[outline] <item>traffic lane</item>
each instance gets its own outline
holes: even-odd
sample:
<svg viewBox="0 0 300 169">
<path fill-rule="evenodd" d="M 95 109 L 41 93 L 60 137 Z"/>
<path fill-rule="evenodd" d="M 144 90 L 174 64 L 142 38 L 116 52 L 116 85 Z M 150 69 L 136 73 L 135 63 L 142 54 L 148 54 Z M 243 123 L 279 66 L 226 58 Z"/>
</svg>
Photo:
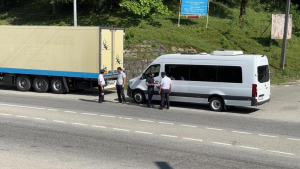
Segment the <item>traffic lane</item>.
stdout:
<svg viewBox="0 0 300 169">
<path fill-rule="evenodd" d="M 193 126 L 185 124 L 179 124 L 166 121 L 156 121 L 145 119 L 140 119 L 91 113 L 81 112 L 61 111 L 53 109 L 46 109 L 27 107 L 27 109 L 16 107 L 1 108 L 0 117 L 9 117 L 19 119 L 27 119 L 30 121 L 44 121 L 61 124 L 95 128 L 107 130 L 126 132 L 134 132 L 138 134 L 154 135 L 157 136 L 174 138 L 193 141 L 233 146 L 236 148 L 241 148 L 269 152 L 275 152 L 279 154 L 300 156 L 300 138 L 293 138 L 277 135 L 270 135 L 263 133 L 252 133 L 244 131 L 239 131 L 230 129 L 214 128 L 207 126 Z"/>
<path fill-rule="evenodd" d="M 83 101 L 71 99 L 61 99 L 66 95 L 55 95 L 57 98 L 40 96 L 36 97 L 28 96 L 24 94 L 20 96 L 12 95 L 7 93 L 4 95 L 0 95 L 1 104 L 9 104 L 39 107 L 45 107 L 51 109 L 64 109 L 72 111 L 82 111 L 98 113 L 100 112 L 106 114 L 123 116 L 127 116 L 157 120 L 161 120 L 194 125 L 207 125 L 215 127 L 228 128 L 237 130 L 254 131 L 272 134 L 286 135 L 296 137 L 300 137 L 299 127 L 300 129 L 300 123 L 254 118 L 250 116 L 237 116 L 233 114 L 225 112 L 213 112 L 201 110 L 197 111 L 178 110 L 173 108 L 172 106 L 170 110 L 147 109 L 143 106 L 135 104 L 127 104 L 123 105 L 112 102 L 107 102 L 100 104 L 91 101 Z"/>
<path fill-rule="evenodd" d="M 195 143 L 188 141 L 169 138 L 164 138 L 117 131 L 111 132 L 87 128 L 80 126 L 69 126 L 44 122 L 29 123 L 25 120 L 12 120 L 1 118 L 0 124 L 4 134 L 0 142 L 1 147 L 8 149 L 13 153 L 18 153 L 21 159 L 30 161 L 35 160 L 57 168 L 71 168 L 103 168 L 161 168 L 158 166 L 169 166 L 173 168 L 204 168 L 287 168 L 294 168 L 299 167 L 298 159 L 272 154 L 264 154 L 254 151 L 247 151 L 235 149 L 222 145 L 212 145 Z"/>
</svg>

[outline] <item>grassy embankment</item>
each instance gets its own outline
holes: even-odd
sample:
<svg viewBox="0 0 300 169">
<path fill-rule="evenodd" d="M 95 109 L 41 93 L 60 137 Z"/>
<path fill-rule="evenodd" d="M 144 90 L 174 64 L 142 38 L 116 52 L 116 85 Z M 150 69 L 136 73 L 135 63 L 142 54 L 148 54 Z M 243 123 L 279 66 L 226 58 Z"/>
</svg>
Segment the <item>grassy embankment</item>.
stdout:
<svg viewBox="0 0 300 169">
<path fill-rule="evenodd" d="M 130 48 L 138 44 L 142 44 L 144 40 L 151 39 L 155 39 L 159 44 L 149 44 L 155 47 L 161 44 L 170 51 L 173 46 L 182 48 L 191 47 L 195 48 L 199 51 L 211 52 L 215 50 L 225 49 L 228 50 L 242 50 L 246 53 L 254 53 L 267 55 L 270 61 L 272 77 L 272 83 L 282 83 L 299 79 L 300 71 L 300 55 L 298 51 L 300 50 L 300 37 L 293 35 L 292 40 L 288 40 L 286 59 L 286 70 L 280 70 L 279 66 L 281 51 L 281 40 L 270 40 L 271 22 L 271 13 L 256 12 L 251 9 L 247 9 L 247 18 L 241 25 L 239 21 L 239 10 L 231 8 L 219 3 L 213 3 L 211 6 L 211 15 L 209 19 L 209 25 L 208 29 L 205 28 L 206 18 L 194 19 L 186 19 L 182 17 L 181 26 L 177 28 L 177 15 L 173 14 L 169 16 L 153 16 L 149 18 L 144 18 L 127 15 L 123 13 L 95 15 L 83 16 L 79 16 L 78 24 L 82 26 L 104 26 L 125 27 L 127 30 L 126 47 Z M 58 15 L 31 15 L 13 14 L 16 13 L 23 13 L 16 9 L 11 11 L 4 17 L 0 18 L 0 25 L 59 25 L 63 26 L 72 25 L 72 16 Z M 151 56 L 153 58 L 158 56 Z"/>
</svg>

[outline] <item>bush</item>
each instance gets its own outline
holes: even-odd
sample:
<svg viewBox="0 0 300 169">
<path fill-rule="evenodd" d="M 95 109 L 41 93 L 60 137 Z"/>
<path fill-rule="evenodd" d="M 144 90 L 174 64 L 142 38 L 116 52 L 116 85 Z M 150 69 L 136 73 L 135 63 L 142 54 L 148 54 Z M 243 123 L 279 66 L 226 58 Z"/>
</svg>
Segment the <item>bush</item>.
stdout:
<svg viewBox="0 0 300 169">
<path fill-rule="evenodd" d="M 7 19 L 8 15 L 8 13 L 6 13 L 1 15 L 0 16 L 0 20 L 4 20 Z"/>
<path fill-rule="evenodd" d="M 300 16 L 299 5 L 295 4 L 297 5 L 292 4 L 291 7 L 291 13 L 293 16 L 293 32 L 296 36 L 300 36 Z"/>
</svg>

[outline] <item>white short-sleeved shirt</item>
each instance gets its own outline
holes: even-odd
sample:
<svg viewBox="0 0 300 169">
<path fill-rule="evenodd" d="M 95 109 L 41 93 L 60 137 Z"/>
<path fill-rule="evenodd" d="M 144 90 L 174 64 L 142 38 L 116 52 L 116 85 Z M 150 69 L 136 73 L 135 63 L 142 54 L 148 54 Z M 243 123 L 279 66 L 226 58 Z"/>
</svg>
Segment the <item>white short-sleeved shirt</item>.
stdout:
<svg viewBox="0 0 300 169">
<path fill-rule="evenodd" d="M 126 74 L 123 72 L 122 72 L 118 74 L 117 79 L 117 85 L 123 85 L 124 81 L 124 78 L 126 78 Z"/>
<path fill-rule="evenodd" d="M 170 78 L 166 76 L 161 80 L 160 84 L 162 87 L 162 89 L 170 89 L 170 84 L 172 84 L 172 82 Z"/>
<path fill-rule="evenodd" d="M 98 84 L 99 86 L 101 81 L 103 86 L 104 84 L 105 86 L 105 81 L 103 75 L 104 74 L 99 74 L 98 79 Z"/>
</svg>

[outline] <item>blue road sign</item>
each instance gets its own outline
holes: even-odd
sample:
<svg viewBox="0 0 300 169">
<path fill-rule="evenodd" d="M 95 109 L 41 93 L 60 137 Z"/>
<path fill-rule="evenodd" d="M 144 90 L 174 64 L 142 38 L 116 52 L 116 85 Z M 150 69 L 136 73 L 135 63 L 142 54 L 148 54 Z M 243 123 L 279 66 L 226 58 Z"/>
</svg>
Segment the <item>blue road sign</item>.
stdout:
<svg viewBox="0 0 300 169">
<path fill-rule="evenodd" d="M 207 15 L 208 7 L 208 1 L 210 0 L 181 0 L 181 14 L 184 15 Z"/>
</svg>

